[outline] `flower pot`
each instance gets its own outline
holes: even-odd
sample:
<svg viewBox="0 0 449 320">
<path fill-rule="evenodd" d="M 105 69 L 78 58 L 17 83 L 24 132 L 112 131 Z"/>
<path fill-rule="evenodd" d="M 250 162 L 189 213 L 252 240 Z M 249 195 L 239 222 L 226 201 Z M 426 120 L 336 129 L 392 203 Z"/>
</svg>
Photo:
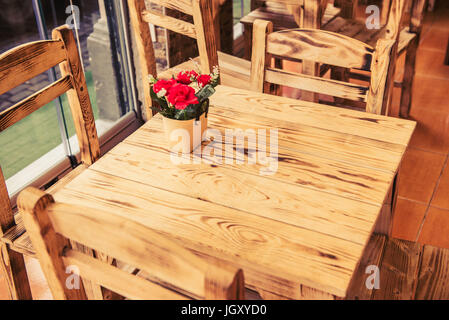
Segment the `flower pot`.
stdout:
<svg viewBox="0 0 449 320">
<path fill-rule="evenodd" d="M 207 128 L 207 112 L 203 112 L 199 117 L 198 120 L 194 119 L 186 120 L 179 120 L 163 117 L 163 124 L 167 142 L 170 151 L 175 152 L 190 153 L 201 144 L 203 135 Z"/>
</svg>

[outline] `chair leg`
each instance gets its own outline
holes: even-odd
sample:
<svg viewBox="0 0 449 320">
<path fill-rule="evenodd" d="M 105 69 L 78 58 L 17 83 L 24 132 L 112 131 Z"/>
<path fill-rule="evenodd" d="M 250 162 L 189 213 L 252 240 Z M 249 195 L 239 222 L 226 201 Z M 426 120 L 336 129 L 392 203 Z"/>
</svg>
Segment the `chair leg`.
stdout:
<svg viewBox="0 0 449 320">
<path fill-rule="evenodd" d="M 404 73 L 403 77 L 401 94 L 399 114 L 401 118 L 408 118 L 411 107 L 412 99 L 412 89 L 415 72 L 416 56 L 418 46 L 419 42 L 419 37 L 416 37 L 409 45 L 406 52 L 406 58 L 404 68 Z"/>
<path fill-rule="evenodd" d="M 1 243 L 1 257 L 0 266 L 1 270 L 5 277 L 9 290 L 10 298 L 14 300 L 32 300 L 32 296 L 27 273 L 23 255 L 10 249 L 7 244 Z"/>
</svg>

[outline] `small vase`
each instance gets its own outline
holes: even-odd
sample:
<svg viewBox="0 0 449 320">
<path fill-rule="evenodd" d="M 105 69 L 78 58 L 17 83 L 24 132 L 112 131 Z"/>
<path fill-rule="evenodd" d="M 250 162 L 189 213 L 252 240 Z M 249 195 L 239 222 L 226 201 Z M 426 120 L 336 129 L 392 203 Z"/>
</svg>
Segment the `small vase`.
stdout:
<svg viewBox="0 0 449 320">
<path fill-rule="evenodd" d="M 179 120 L 163 117 L 163 124 L 169 150 L 175 152 L 190 153 L 201 144 L 203 135 L 207 128 L 207 111 L 201 114 L 197 119 L 183 120 Z"/>
</svg>

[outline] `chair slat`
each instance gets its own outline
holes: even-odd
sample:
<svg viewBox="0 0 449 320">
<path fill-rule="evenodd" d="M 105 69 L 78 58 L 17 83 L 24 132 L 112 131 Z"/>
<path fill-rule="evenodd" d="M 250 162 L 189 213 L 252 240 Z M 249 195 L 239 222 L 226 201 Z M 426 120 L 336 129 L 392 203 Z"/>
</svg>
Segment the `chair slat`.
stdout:
<svg viewBox="0 0 449 320">
<path fill-rule="evenodd" d="M 72 83 L 71 76 L 68 75 L 51 84 L 32 95 L 0 113 L 0 132 L 6 129 L 53 100 L 66 92 L 72 88 Z"/>
<path fill-rule="evenodd" d="M 198 38 L 197 37 L 194 25 L 190 23 L 171 17 L 159 14 L 159 13 L 152 11 L 145 10 L 142 14 L 142 17 L 145 22 L 151 23 L 157 26 L 162 27 L 175 32 L 185 35 L 194 39 Z"/>
<path fill-rule="evenodd" d="M 192 5 L 192 1 L 190 0 L 179 0 L 175 1 L 171 0 L 150 0 L 150 3 L 153 3 L 159 5 L 163 7 L 180 11 L 189 15 L 193 15 Z"/>
<path fill-rule="evenodd" d="M 138 299 L 185 300 L 189 298 L 169 289 L 167 289 L 157 284 L 151 282 L 143 278 L 130 274 L 116 267 L 110 265 L 80 252 L 73 250 L 69 250 L 64 255 L 63 259 L 65 266 L 72 265 L 78 267 L 81 278 L 86 278 L 110 290 L 130 299 Z"/>
<path fill-rule="evenodd" d="M 310 76 L 302 74 L 294 73 L 287 71 L 274 68 L 268 68 L 265 72 L 265 81 L 272 83 L 312 92 L 317 92 L 328 95 L 348 99 L 350 100 L 366 102 L 366 96 L 369 89 L 368 87 L 350 83 Z"/>
<path fill-rule="evenodd" d="M 369 71 L 371 64 L 373 48 L 357 40 L 337 34 L 321 30 L 305 29 L 294 29 L 275 32 L 268 35 L 267 40 L 267 52 L 271 54 L 298 60 L 306 60 L 348 68 L 354 68 Z"/>
<path fill-rule="evenodd" d="M 88 208 L 81 208 L 65 204 L 56 203 L 48 207 L 47 211 L 51 219 L 56 232 L 67 238 L 72 240 L 141 269 L 168 283 L 172 284 L 178 288 L 189 288 L 192 296 L 205 298 L 205 276 L 206 264 L 196 256 L 146 227 L 138 223 L 120 216 L 113 215 Z M 167 268 L 159 268 L 162 264 Z"/>
<path fill-rule="evenodd" d="M 36 76 L 57 65 L 66 59 L 66 53 L 64 45 L 61 41 L 49 40 L 45 40 L 28 43 L 14 48 L 0 55 L 0 95 L 16 87 L 22 83 L 31 79 Z"/>
</svg>

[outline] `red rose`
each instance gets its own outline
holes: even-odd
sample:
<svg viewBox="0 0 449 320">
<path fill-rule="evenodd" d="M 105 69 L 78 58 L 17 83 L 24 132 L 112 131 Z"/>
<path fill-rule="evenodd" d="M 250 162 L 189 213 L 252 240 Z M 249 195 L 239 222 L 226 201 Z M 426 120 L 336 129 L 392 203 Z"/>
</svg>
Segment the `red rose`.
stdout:
<svg viewBox="0 0 449 320">
<path fill-rule="evenodd" d="M 188 72 L 181 71 L 177 76 L 176 80 L 178 81 L 176 82 L 187 85 L 191 83 L 191 74 Z"/>
<path fill-rule="evenodd" d="M 166 94 L 169 92 L 171 87 L 176 83 L 175 79 L 166 80 L 163 79 L 159 80 L 153 85 L 153 91 L 157 94 L 160 90 L 165 89 L 167 93 Z"/>
<path fill-rule="evenodd" d="M 171 87 L 168 97 L 167 95 L 167 100 L 173 105 L 174 105 L 176 109 L 181 110 L 185 109 L 189 104 L 195 104 L 199 103 L 197 98 L 195 95 L 195 90 L 191 87 L 187 85 L 181 84 L 177 84 Z"/>
<path fill-rule="evenodd" d="M 210 83 L 211 77 L 210 75 L 205 74 L 203 75 L 199 75 L 201 76 L 197 77 L 197 80 L 200 86 L 203 87 L 206 85 Z"/>
<path fill-rule="evenodd" d="M 196 79 L 198 77 L 198 73 L 196 71 L 192 70 L 189 72 L 190 76 L 192 76 Z"/>
</svg>

